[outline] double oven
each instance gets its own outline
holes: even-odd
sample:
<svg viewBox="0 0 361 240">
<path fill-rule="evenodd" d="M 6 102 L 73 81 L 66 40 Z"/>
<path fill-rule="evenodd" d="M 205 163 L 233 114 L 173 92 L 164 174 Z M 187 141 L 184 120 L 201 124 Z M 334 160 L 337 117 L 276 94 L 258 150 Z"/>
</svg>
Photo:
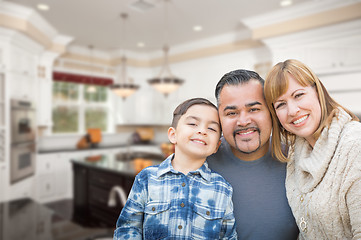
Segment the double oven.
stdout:
<svg viewBox="0 0 361 240">
<path fill-rule="evenodd" d="M 30 176 L 34 174 L 35 170 L 36 146 L 36 128 L 35 119 L 36 121 L 35 111 L 30 101 L 16 100 L 11 100 L 11 149 L 10 180 L 12 184 L 20 180 Z"/>
</svg>

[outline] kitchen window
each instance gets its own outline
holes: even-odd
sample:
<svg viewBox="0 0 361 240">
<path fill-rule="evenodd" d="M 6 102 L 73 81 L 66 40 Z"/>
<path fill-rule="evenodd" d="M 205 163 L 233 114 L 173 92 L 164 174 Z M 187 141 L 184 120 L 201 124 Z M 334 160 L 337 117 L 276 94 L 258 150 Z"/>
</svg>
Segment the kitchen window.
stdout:
<svg viewBox="0 0 361 240">
<path fill-rule="evenodd" d="M 84 133 L 89 128 L 100 128 L 103 132 L 107 132 L 109 128 L 108 120 L 109 114 L 108 93 L 109 89 L 105 86 L 83 84 L 61 81 L 53 81 L 53 110 L 52 114 L 53 122 L 53 134 L 74 133 Z M 94 88 L 91 92 L 89 90 L 90 86 Z"/>
</svg>

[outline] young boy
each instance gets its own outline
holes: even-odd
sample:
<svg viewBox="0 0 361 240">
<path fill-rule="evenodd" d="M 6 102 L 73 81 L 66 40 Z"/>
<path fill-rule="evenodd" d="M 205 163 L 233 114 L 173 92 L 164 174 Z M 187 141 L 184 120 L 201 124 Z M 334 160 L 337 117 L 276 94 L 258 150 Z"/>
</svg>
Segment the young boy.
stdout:
<svg viewBox="0 0 361 240">
<path fill-rule="evenodd" d="M 175 146 L 175 152 L 159 165 L 146 168 L 137 175 L 127 201 L 119 216 L 114 234 L 114 239 L 213 239 L 236 239 L 237 237 L 233 212 L 232 194 L 233 190 L 231 186 L 222 176 L 208 168 L 206 157 L 216 152 L 220 142 L 221 129 L 216 106 L 206 99 L 200 98 L 193 98 L 182 103 L 174 110 L 172 125 L 168 131 L 168 138 Z"/>
</svg>

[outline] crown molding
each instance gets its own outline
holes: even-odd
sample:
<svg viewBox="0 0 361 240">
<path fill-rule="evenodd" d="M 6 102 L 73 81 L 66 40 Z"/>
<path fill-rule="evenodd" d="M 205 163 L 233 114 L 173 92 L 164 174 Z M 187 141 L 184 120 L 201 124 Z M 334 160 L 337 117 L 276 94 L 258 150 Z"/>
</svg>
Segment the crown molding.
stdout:
<svg viewBox="0 0 361 240">
<path fill-rule="evenodd" d="M 65 52 L 66 45 L 72 41 L 72 37 L 68 36 L 63 36 L 58 34 L 56 29 L 49 24 L 45 19 L 34 10 L 23 6 L 18 4 L 5 1 L 2 1 L 0 5 L 0 27 L 11 29 L 20 32 L 29 37 L 41 45 L 46 49 L 53 51 L 60 52 Z"/>
<path fill-rule="evenodd" d="M 252 30 L 271 25 L 288 21 L 292 19 L 303 17 L 335 9 L 356 4 L 361 2 L 361 0 L 319 0 L 317 1 L 310 1 L 298 4 L 298 5 L 288 7 L 265 14 L 260 15 L 248 18 L 241 19 L 240 21 Z"/>
<path fill-rule="evenodd" d="M 264 39 L 261 41 L 263 42 L 272 49 L 279 48 L 283 48 L 295 46 L 303 46 L 312 44 L 313 45 L 316 43 L 325 44 L 325 42 L 336 42 L 340 39 L 350 39 L 350 44 L 360 45 L 359 41 L 361 34 L 361 18 L 356 20 L 315 29 L 312 29 L 305 31 Z"/>
<path fill-rule="evenodd" d="M 361 0 L 347 0 L 343 1 L 335 0 L 331 0 L 327 1 L 318 1 L 297 5 L 294 7 L 284 9 L 260 16 L 248 19 L 244 19 L 243 23 L 247 26 L 252 29 L 252 39 L 263 39 L 270 38 L 302 31 L 305 31 L 330 25 L 336 24 L 361 18 Z"/>
</svg>

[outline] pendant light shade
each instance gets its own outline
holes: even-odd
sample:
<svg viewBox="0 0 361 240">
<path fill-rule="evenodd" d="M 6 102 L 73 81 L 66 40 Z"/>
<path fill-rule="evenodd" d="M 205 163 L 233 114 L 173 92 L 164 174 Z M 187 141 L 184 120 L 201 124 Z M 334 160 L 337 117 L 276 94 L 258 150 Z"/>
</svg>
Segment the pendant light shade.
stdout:
<svg viewBox="0 0 361 240">
<path fill-rule="evenodd" d="M 110 85 L 110 89 L 118 96 L 119 96 L 124 100 L 135 92 L 139 87 L 139 86 L 133 83 L 133 79 L 129 78 L 130 79 L 127 79 L 126 68 L 126 58 L 123 54 L 121 61 L 120 69 L 120 73 L 117 72 L 119 82 L 112 85 Z M 122 36 L 125 36 L 125 28 L 124 30 L 125 20 L 127 19 L 128 15 L 125 13 L 121 13 L 121 17 L 123 20 L 123 32 Z"/>
<path fill-rule="evenodd" d="M 180 79 L 181 78 L 176 77 L 171 73 L 169 65 L 168 56 L 169 48 L 167 44 L 163 47 L 164 54 L 164 58 L 163 65 L 160 72 L 158 76 L 148 80 L 148 83 L 158 91 L 162 93 L 166 96 L 176 90 L 183 84 L 184 80 Z M 164 0 L 164 10 L 165 8 L 164 17 L 165 29 L 164 34 L 166 39 L 167 31 L 167 25 L 168 21 L 167 16 L 167 4 L 170 0 Z"/>
<path fill-rule="evenodd" d="M 120 76 L 121 80 L 124 80 L 116 84 L 110 85 L 110 89 L 117 95 L 119 96 L 124 100 L 135 92 L 139 87 L 139 86 L 134 84 L 133 81 L 133 79 L 129 78 L 127 82 L 126 69 L 126 58 L 124 55 L 122 58 L 121 68 L 121 72 Z"/>
<path fill-rule="evenodd" d="M 164 53 L 164 62 L 161 70 L 158 76 L 148 80 L 148 83 L 158 91 L 162 93 L 166 96 L 176 90 L 183 84 L 184 80 L 180 79 L 176 77 L 171 73 L 170 68 L 168 62 L 168 55 L 169 47 L 165 45 L 163 49 Z"/>
</svg>

